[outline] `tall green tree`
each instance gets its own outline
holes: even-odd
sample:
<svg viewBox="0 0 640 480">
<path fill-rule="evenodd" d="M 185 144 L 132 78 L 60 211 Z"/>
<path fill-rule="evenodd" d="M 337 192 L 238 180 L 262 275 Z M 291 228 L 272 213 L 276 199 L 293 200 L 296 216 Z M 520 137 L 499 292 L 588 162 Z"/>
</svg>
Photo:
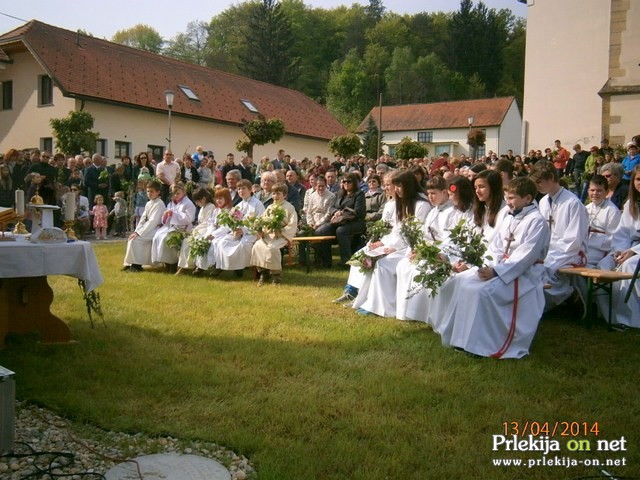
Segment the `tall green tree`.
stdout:
<svg viewBox="0 0 640 480">
<path fill-rule="evenodd" d="M 251 78 L 273 84 L 287 87 L 296 83 L 299 72 L 298 67 L 300 59 L 292 55 L 292 46 L 294 42 L 292 35 L 290 21 L 277 0 L 264 0 L 251 6 L 245 49 L 241 53 L 241 71 Z"/>
<path fill-rule="evenodd" d="M 204 66 L 206 63 L 208 38 L 209 36 L 209 27 L 207 23 L 200 21 L 193 21 L 188 23 L 186 32 L 178 34 L 167 42 L 167 45 L 164 51 L 165 55 L 198 65 Z"/>
<path fill-rule="evenodd" d="M 148 51 L 156 54 L 161 53 L 164 43 L 164 41 L 160 34 L 153 27 L 143 24 L 138 24 L 128 29 L 118 30 L 112 37 L 113 42 Z"/>
<path fill-rule="evenodd" d="M 370 96 L 371 86 L 371 79 L 366 73 L 363 62 L 356 49 L 352 49 L 342 63 L 337 61 L 333 65 L 328 85 L 327 106 L 334 116 L 350 129 L 355 129 L 376 101 Z"/>
<path fill-rule="evenodd" d="M 209 33 L 205 63 L 207 67 L 237 74 L 241 73 L 240 60 L 241 53 L 246 49 L 246 33 L 249 29 L 249 20 L 250 12 L 253 7 L 251 3 L 247 2 L 231 6 L 217 16 L 212 19 L 209 25 Z"/>
<path fill-rule="evenodd" d="M 367 158 L 372 159 L 377 158 L 378 150 L 379 134 L 379 130 L 374 120 L 370 114 L 368 120 L 368 124 L 366 129 L 362 135 L 362 152 Z M 382 138 L 380 138 L 380 142 L 382 145 Z"/>
<path fill-rule="evenodd" d="M 415 87 L 419 80 L 415 67 L 415 58 L 409 47 L 401 47 L 395 49 L 393 53 L 391 63 L 385 72 L 385 81 L 387 88 L 386 99 L 386 103 L 393 104 L 416 103 L 416 96 L 420 95 L 415 91 Z"/>
<path fill-rule="evenodd" d="M 85 152 L 93 153 L 96 147 L 96 143 L 99 138 L 99 133 L 92 131 L 94 124 L 94 118 L 89 112 L 83 111 L 70 111 L 67 117 L 63 118 L 54 118 L 50 119 L 57 150 L 62 153 L 75 155 Z"/>
</svg>

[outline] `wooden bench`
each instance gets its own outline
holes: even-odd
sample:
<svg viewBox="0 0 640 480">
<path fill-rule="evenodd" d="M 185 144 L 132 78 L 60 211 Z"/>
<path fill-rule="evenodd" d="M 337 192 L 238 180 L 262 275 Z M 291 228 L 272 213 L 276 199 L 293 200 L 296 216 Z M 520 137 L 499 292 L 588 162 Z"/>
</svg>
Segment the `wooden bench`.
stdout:
<svg viewBox="0 0 640 480">
<path fill-rule="evenodd" d="M 300 237 L 296 237 L 292 238 L 290 242 L 290 246 L 296 243 L 300 244 L 307 243 L 309 244 L 322 242 L 327 241 L 332 241 L 336 240 L 336 236 L 304 236 Z M 306 272 L 310 273 L 311 262 L 310 259 L 310 249 L 308 245 L 300 245 L 305 247 L 304 250 L 304 259 L 306 266 Z M 293 261 L 291 259 L 292 255 L 292 250 L 293 249 L 289 248 L 288 257 L 288 265 L 291 266 Z"/>
<path fill-rule="evenodd" d="M 589 326 L 592 324 L 594 315 L 597 315 L 597 308 L 594 312 L 592 305 L 594 297 L 599 290 L 605 292 L 608 297 L 608 311 L 609 313 L 608 320 L 610 330 L 612 326 L 612 286 L 614 282 L 631 279 L 635 276 L 629 273 L 585 267 L 568 267 L 557 270 L 562 274 L 579 276 L 587 280 L 588 291 L 586 302 L 586 319 Z"/>
</svg>

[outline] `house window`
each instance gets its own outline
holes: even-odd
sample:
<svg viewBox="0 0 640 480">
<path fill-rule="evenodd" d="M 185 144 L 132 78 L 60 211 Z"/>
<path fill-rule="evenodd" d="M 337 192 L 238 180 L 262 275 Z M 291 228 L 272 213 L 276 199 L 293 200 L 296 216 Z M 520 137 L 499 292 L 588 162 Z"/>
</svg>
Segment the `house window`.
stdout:
<svg viewBox="0 0 640 480">
<path fill-rule="evenodd" d="M 191 100 L 200 101 L 200 100 L 196 94 L 191 90 L 191 88 L 185 85 L 179 85 L 179 87 L 184 94 Z"/>
<path fill-rule="evenodd" d="M 435 154 L 436 156 L 440 156 L 444 153 L 452 154 L 451 153 L 451 146 L 447 144 L 445 145 L 437 145 L 435 148 Z"/>
<path fill-rule="evenodd" d="M 148 145 L 147 150 L 148 151 L 149 151 L 153 154 L 153 158 L 158 160 L 159 161 L 163 159 L 163 156 L 165 147 L 157 145 Z"/>
<path fill-rule="evenodd" d="M 431 143 L 433 140 L 433 132 L 431 131 L 423 131 L 417 133 L 417 141 L 421 143 Z"/>
<path fill-rule="evenodd" d="M 98 139 L 96 142 L 95 153 L 97 153 L 103 156 L 107 156 L 107 140 L 105 139 Z"/>
<path fill-rule="evenodd" d="M 116 158 L 120 158 L 124 156 L 130 156 L 131 144 L 130 142 L 115 141 L 115 146 L 114 157 Z"/>
<path fill-rule="evenodd" d="M 251 112 L 257 114 L 259 113 L 259 110 L 255 107 L 251 101 L 244 99 L 240 99 L 241 103 Z"/>
<path fill-rule="evenodd" d="M 2 110 L 9 110 L 13 109 L 13 82 L 10 80 L 2 82 Z"/>
<path fill-rule="evenodd" d="M 43 153 L 45 151 L 49 152 L 53 152 L 53 141 L 52 137 L 44 137 L 40 139 L 40 149 Z"/>
<path fill-rule="evenodd" d="M 39 90 L 38 105 L 40 106 L 53 105 L 53 85 L 52 81 L 50 77 L 46 75 L 42 75 L 38 77 L 39 79 Z"/>
<path fill-rule="evenodd" d="M 484 145 L 476 148 L 475 158 L 477 159 L 485 155 L 486 153 L 486 146 Z"/>
</svg>

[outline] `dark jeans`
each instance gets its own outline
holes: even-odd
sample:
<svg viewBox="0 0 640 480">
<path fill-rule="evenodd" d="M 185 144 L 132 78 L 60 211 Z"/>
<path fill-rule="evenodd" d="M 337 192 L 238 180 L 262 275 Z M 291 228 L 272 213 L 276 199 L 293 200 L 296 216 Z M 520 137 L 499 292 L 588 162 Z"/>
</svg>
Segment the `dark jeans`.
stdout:
<svg viewBox="0 0 640 480">
<path fill-rule="evenodd" d="M 333 225 L 329 223 L 322 225 L 315 231 L 315 235 L 322 236 L 328 236 L 335 235 L 338 241 L 340 256 L 340 264 L 343 265 L 351 258 L 352 252 L 352 240 L 354 236 L 364 233 L 365 229 L 365 224 L 364 220 L 356 220 L 339 226 Z M 321 242 L 317 248 L 317 252 L 319 257 L 320 263 L 324 266 L 331 266 L 331 242 Z"/>
</svg>

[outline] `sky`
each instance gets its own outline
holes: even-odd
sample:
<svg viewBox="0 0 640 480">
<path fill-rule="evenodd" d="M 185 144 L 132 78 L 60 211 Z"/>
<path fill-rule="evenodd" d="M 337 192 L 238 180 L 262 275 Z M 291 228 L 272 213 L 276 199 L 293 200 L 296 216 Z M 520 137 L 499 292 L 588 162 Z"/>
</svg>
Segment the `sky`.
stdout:
<svg viewBox="0 0 640 480">
<path fill-rule="evenodd" d="M 149 25 L 155 28 L 165 40 L 172 38 L 178 33 L 185 32 L 188 22 L 195 20 L 209 21 L 230 6 L 243 3 L 237 0 L 144 0 L 110 0 L 104 1 L 86 0 L 82 2 L 75 0 L 0 0 L 0 34 L 7 32 L 33 19 L 73 31 L 83 29 L 96 37 L 110 39 L 119 30 L 126 29 L 140 23 Z M 460 4 L 459 0 L 382 0 L 387 11 L 402 14 L 413 14 L 421 12 L 450 11 L 458 10 Z M 497 9 L 508 8 L 517 16 L 526 17 L 526 6 L 515 0 L 483 0 L 486 6 Z M 349 1 L 341 0 L 304 0 L 305 4 L 313 7 L 329 9 L 342 5 L 350 5 L 354 3 L 368 6 L 368 0 Z"/>
</svg>

